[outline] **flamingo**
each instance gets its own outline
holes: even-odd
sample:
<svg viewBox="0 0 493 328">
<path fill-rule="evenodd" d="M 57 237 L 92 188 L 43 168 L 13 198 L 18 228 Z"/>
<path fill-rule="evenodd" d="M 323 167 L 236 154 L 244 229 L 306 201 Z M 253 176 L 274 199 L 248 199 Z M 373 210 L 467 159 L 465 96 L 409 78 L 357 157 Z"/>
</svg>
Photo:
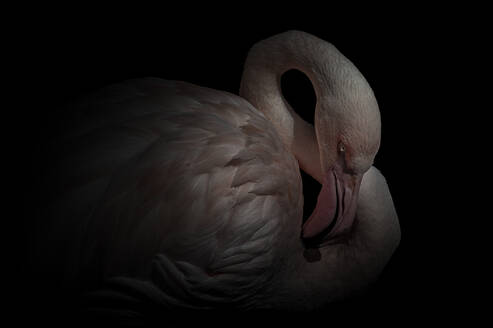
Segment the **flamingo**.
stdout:
<svg viewBox="0 0 493 328">
<path fill-rule="evenodd" d="M 247 57 L 238 95 L 181 82 L 150 78 L 129 80 L 109 86 L 77 103 L 72 110 L 78 115 L 62 139 L 60 182 L 62 190 L 51 205 L 51 223 L 47 227 L 44 244 L 53 248 L 45 253 L 64 258 L 63 286 L 69 290 L 86 291 L 93 297 L 127 297 L 123 291 L 128 290 L 168 309 L 282 309 L 313 310 L 345 297 L 375 281 L 400 242 L 399 221 L 385 177 L 372 165 L 380 144 L 380 113 L 373 91 L 359 70 L 331 44 L 305 32 L 288 31 L 258 42 L 251 49 Z M 301 119 L 284 98 L 280 86 L 280 76 L 293 68 L 305 73 L 313 84 L 317 99 L 313 126 Z M 303 196 L 300 168 L 322 185 L 314 212 L 303 222 Z"/>
</svg>

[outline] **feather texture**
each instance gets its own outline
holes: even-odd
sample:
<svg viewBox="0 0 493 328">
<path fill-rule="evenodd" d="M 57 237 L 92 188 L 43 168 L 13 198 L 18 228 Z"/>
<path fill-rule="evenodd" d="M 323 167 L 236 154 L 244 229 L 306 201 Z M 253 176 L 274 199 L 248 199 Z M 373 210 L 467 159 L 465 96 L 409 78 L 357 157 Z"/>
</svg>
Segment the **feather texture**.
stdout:
<svg viewBox="0 0 493 328">
<path fill-rule="evenodd" d="M 302 208 L 301 187 L 297 162 L 291 153 L 287 151 L 268 120 L 245 100 L 233 95 L 183 83 L 149 78 L 129 81 L 105 89 L 77 107 L 79 114 L 76 128 L 70 130 L 64 141 L 68 150 L 62 164 L 63 193 L 57 206 L 60 216 L 53 226 L 58 229 L 76 229 L 84 233 L 71 233 L 81 237 L 71 242 L 71 248 L 83 258 L 72 257 L 68 270 L 97 281 L 122 276 L 145 280 L 165 274 L 168 278 L 156 283 L 168 297 L 175 298 L 175 304 L 194 303 L 187 299 L 195 297 L 196 304 L 212 301 L 206 290 L 216 295 L 213 299 L 222 302 L 245 301 L 267 285 L 277 264 L 283 257 L 279 235 L 290 229 L 294 240 L 299 228 Z M 175 288 L 189 288 L 186 296 L 177 290 L 164 287 L 165 281 L 174 281 Z M 73 209 L 72 204 L 89 194 L 95 199 Z M 104 269 L 92 271 L 102 262 Z M 67 217 L 66 210 L 74 214 Z"/>
</svg>

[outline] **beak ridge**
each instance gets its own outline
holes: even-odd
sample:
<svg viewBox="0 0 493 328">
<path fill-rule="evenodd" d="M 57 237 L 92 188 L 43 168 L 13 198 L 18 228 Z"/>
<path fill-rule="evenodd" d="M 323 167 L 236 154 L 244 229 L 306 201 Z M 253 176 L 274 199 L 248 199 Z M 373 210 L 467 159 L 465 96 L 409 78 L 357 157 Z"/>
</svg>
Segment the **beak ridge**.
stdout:
<svg viewBox="0 0 493 328">
<path fill-rule="evenodd" d="M 323 180 L 322 186 L 315 209 L 309 218 L 304 224 L 302 228 L 302 238 L 306 240 L 310 240 L 318 243 L 333 240 L 350 231 L 353 224 L 356 212 L 357 202 L 362 175 L 345 173 L 336 166 L 334 166 L 328 171 Z"/>
</svg>

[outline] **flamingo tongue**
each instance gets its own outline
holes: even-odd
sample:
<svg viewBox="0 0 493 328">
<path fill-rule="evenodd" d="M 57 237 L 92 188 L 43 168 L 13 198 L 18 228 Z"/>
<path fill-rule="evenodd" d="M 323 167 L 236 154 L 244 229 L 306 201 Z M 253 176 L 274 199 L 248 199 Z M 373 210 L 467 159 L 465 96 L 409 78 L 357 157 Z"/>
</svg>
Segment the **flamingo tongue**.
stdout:
<svg viewBox="0 0 493 328">
<path fill-rule="evenodd" d="M 338 202 L 340 198 L 338 194 L 341 190 L 334 172 L 331 169 L 326 175 L 323 182 L 321 191 L 320 191 L 315 209 L 302 228 L 302 238 L 312 238 L 317 236 L 323 232 L 331 226 L 337 216 L 341 216 L 338 209 Z"/>
</svg>

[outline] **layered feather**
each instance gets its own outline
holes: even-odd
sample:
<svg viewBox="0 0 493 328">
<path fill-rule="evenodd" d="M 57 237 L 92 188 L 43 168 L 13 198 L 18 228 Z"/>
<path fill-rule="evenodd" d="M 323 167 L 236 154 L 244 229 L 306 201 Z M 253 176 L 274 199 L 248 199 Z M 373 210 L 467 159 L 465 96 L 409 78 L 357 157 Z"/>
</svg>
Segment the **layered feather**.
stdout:
<svg viewBox="0 0 493 328">
<path fill-rule="evenodd" d="M 145 280 L 164 294 L 163 299 L 178 305 L 235 304 L 243 306 L 253 302 L 260 289 L 266 288 L 284 259 L 282 242 L 289 236 L 296 240 L 301 218 L 302 204 L 301 184 L 296 160 L 285 148 L 269 121 L 245 100 L 233 95 L 184 83 L 152 79 L 131 80 L 107 88 L 77 104 L 75 123 L 64 139 L 65 149 L 61 174 L 62 191 L 55 209 L 54 235 L 72 235 L 71 240 L 59 243 L 71 250 L 67 252 L 67 269 L 74 282 L 85 278 L 87 286 L 118 278 L 137 287 Z"/>
</svg>

